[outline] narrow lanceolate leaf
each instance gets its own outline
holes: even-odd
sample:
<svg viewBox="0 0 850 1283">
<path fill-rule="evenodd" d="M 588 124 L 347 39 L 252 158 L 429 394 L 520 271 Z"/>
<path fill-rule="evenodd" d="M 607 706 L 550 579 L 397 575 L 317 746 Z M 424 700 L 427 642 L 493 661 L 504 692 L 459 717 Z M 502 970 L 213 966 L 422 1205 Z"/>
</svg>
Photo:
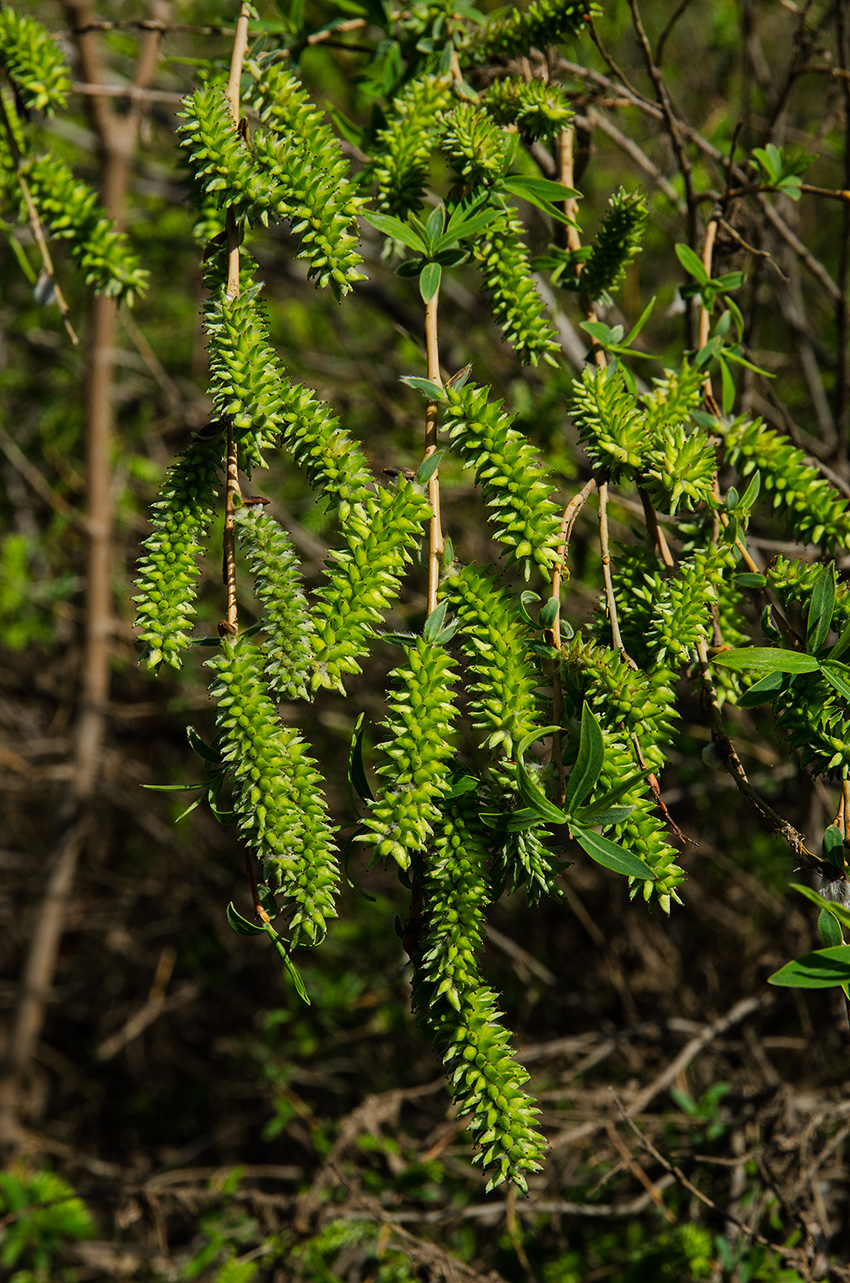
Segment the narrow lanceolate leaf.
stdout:
<svg viewBox="0 0 850 1283">
<path fill-rule="evenodd" d="M 239 540 L 255 578 L 254 591 L 262 607 L 261 623 L 266 634 L 265 653 L 265 671 L 272 693 L 279 699 L 307 698 L 313 663 L 312 640 L 314 629 L 302 583 L 298 560 L 287 534 L 277 522 L 260 508 L 248 506 L 238 510 L 236 517 Z"/>
<path fill-rule="evenodd" d="M 604 752 L 603 736 L 598 721 L 586 701 L 583 705 L 579 748 L 578 755 L 567 782 L 564 801 L 564 809 L 568 812 L 578 807 L 595 787 L 603 764 Z"/>
<path fill-rule="evenodd" d="M 485 910 L 490 898 L 488 858 L 483 829 L 464 799 L 445 806 L 436 826 L 431 851 L 423 876 L 424 919 L 420 936 L 412 948 L 414 1010 L 443 1058 L 452 1096 L 462 1117 L 466 1115 L 477 1152 L 476 1157 L 488 1178 L 488 1191 L 509 1180 L 525 1191 L 527 1173 L 539 1170 L 546 1143 L 536 1127 L 537 1107 L 523 1089 L 529 1074 L 511 1055 L 507 1032 L 499 1022 L 496 994 L 483 982 L 477 956 L 481 949 Z"/>
<path fill-rule="evenodd" d="M 711 662 L 738 671 L 752 670 L 765 674 L 778 672 L 793 674 L 815 672 L 820 668 L 820 663 L 814 656 L 801 652 L 769 647 L 748 647 L 719 652 Z"/>
<path fill-rule="evenodd" d="M 573 824 L 572 828 L 573 836 L 578 843 L 595 862 L 623 875 L 643 880 L 654 880 L 659 876 L 640 859 L 624 848 L 604 837 L 589 830 L 583 830 Z"/>
<path fill-rule="evenodd" d="M 377 769 L 388 783 L 384 793 L 373 802 L 363 823 L 365 831 L 361 839 L 373 846 L 375 860 L 394 859 L 402 869 L 408 867 L 412 857 L 422 850 L 440 816 L 440 803 L 452 790 L 451 762 L 455 752 L 452 729 L 457 713 L 452 697 L 457 672 L 442 644 L 419 637 L 415 645 L 406 649 L 406 660 L 394 671 L 394 688 L 381 747 L 389 760 Z"/>
<path fill-rule="evenodd" d="M 787 964 L 768 978 L 768 983 L 779 986 L 805 988 L 823 988 L 843 985 L 850 983 L 850 945 L 842 945 L 809 953 Z"/>
<path fill-rule="evenodd" d="M 825 641 L 830 629 L 835 608 L 836 592 L 836 579 L 834 562 L 822 567 L 815 583 L 809 607 L 806 645 L 809 652 L 815 655 Z"/>
<path fill-rule="evenodd" d="M 153 530 L 143 544 L 144 554 L 139 564 L 136 586 L 137 622 L 144 647 L 143 661 L 155 668 L 164 662 L 178 669 L 182 664 L 181 652 L 191 644 L 190 630 L 195 612 L 194 604 L 200 567 L 197 558 L 203 551 L 208 529 L 215 515 L 216 492 L 223 451 L 222 440 L 196 437 L 184 454 L 169 468 L 159 496 L 152 506 L 151 521 Z"/>
<path fill-rule="evenodd" d="M 332 832 L 323 792 L 323 782 L 299 732 L 280 723 L 262 672 L 262 653 L 243 639 L 223 640 L 221 654 L 207 662 L 216 674 L 210 691 L 217 704 L 216 717 L 223 759 L 233 785 L 233 805 L 242 836 L 258 859 L 263 882 L 281 902 L 290 944 L 315 945 L 324 937 L 328 918 L 335 915 L 334 895 L 339 873 L 333 849 Z"/>
</svg>

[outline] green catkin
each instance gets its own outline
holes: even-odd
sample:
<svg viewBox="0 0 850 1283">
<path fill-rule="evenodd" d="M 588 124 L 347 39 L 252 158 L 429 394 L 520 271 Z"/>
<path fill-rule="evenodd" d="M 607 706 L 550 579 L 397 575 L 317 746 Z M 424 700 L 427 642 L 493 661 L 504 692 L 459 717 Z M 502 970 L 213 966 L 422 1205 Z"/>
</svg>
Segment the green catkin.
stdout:
<svg viewBox="0 0 850 1283">
<path fill-rule="evenodd" d="M 378 156 L 372 167 L 377 184 L 380 209 L 400 217 L 419 207 L 427 185 L 432 147 L 442 129 L 441 115 L 450 105 L 453 95 L 451 75 L 427 75 L 410 83 L 393 102 L 393 113 L 386 126 L 377 136 Z"/>
<path fill-rule="evenodd" d="M 542 723 L 537 692 L 542 680 L 532 651 L 530 632 L 511 597 L 488 575 L 472 565 L 446 580 L 447 598 L 458 615 L 458 637 L 470 678 L 467 688 L 471 721 L 477 730 L 486 732 L 479 747 L 499 756 L 491 761 L 487 804 L 492 811 L 505 817 L 523 805 L 517 789 L 515 760 L 518 745 Z M 546 847 L 547 827 L 542 824 L 517 832 L 493 830 L 490 839 L 495 851 L 497 877 L 525 885 L 530 902 L 535 902 L 545 893 L 561 898 L 554 878 L 560 870 L 557 856 Z"/>
<path fill-rule="evenodd" d="M 552 500 L 553 488 L 548 473 L 534 450 L 521 433 L 512 428 L 513 416 L 503 413 L 501 401 L 488 402 L 488 389 L 467 385 L 459 390 L 448 388 L 444 419 L 446 433 L 466 464 L 473 469 L 489 511 L 488 520 L 495 526 L 494 537 L 506 550 L 506 565 L 518 564 L 528 579 L 535 564 L 547 579 L 559 557 L 560 535 L 560 510 Z"/>
<path fill-rule="evenodd" d="M 151 515 L 152 532 L 143 544 L 144 554 L 139 564 L 136 586 L 137 622 L 144 647 L 142 659 L 152 669 L 164 663 L 178 669 L 182 663 L 181 652 L 191 644 L 190 630 L 195 612 L 194 604 L 200 570 L 197 558 L 203 551 L 208 531 L 216 512 L 216 494 L 223 456 L 223 443 L 220 437 L 208 439 L 198 436 L 167 471 L 159 496 L 152 506 Z"/>
<path fill-rule="evenodd" d="M 44 225 L 54 237 L 64 240 L 84 279 L 96 292 L 131 305 L 135 296 L 146 294 L 150 277 L 130 248 L 126 235 L 116 230 L 90 187 L 75 176 L 69 167 L 51 154 L 23 159 L 19 170 L 27 181 L 33 201 Z"/>
<path fill-rule="evenodd" d="M 612 364 L 605 367 L 585 366 L 580 379 L 573 380 L 572 416 L 577 425 L 586 451 L 594 467 L 609 475 L 612 482 L 632 477 L 643 465 L 647 448 L 651 441 L 646 430 L 645 417 L 625 384 L 622 369 Z"/>
<path fill-rule="evenodd" d="M 701 428 L 689 429 L 681 422 L 660 424 L 645 458 L 640 478 L 656 508 L 672 514 L 683 508 L 692 510 L 702 503 L 708 503 L 712 500 L 717 469 L 717 460 L 714 446 Z"/>
<path fill-rule="evenodd" d="M 237 510 L 236 519 L 239 540 L 254 578 L 254 592 L 262 608 L 261 622 L 265 633 L 265 674 L 271 693 L 280 700 L 307 699 L 313 665 L 313 625 L 302 584 L 298 560 L 288 535 L 280 525 L 260 507 L 248 506 Z"/>
<path fill-rule="evenodd" d="M 242 837 L 259 861 L 262 878 L 274 896 L 282 898 L 291 945 L 317 945 L 326 933 L 327 919 L 335 915 L 334 895 L 338 880 L 338 865 L 333 851 L 332 830 L 323 793 L 323 781 L 298 731 L 280 724 L 262 673 L 262 653 L 242 639 L 224 639 L 221 653 L 207 662 L 216 674 L 210 691 L 217 704 L 216 715 L 222 759 L 233 782 L 233 804 Z"/>
<path fill-rule="evenodd" d="M 398 595 L 403 574 L 431 510 L 427 500 L 409 482 L 400 477 L 398 484 L 365 493 L 361 500 L 348 506 L 342 526 L 344 546 L 332 551 L 327 584 L 318 591 L 313 612 L 315 626 L 313 690 L 324 687 L 344 692 L 343 675 L 360 671 L 359 660 L 367 653 L 389 606 Z"/>
<path fill-rule="evenodd" d="M 238 450 L 240 466 L 250 474 L 254 466 L 267 467 L 262 450 L 273 448 L 282 434 L 283 372 L 268 338 L 267 323 L 258 300 L 259 286 L 242 287 L 236 297 L 230 298 L 223 287 L 204 304 L 204 320 L 210 356 L 210 375 L 209 394 L 213 401 L 215 418 L 231 418 Z"/>
<path fill-rule="evenodd" d="M 9 7 L 0 10 L 0 64 L 14 84 L 26 108 L 31 111 L 41 111 L 48 115 L 65 107 L 71 86 L 68 70 L 60 49 L 44 27 L 31 17 L 19 14 Z"/>
<path fill-rule="evenodd" d="M 443 117 L 444 132 L 441 142 L 441 148 L 458 175 L 471 187 L 482 185 L 489 186 L 505 175 L 512 148 L 510 135 L 496 124 L 480 107 L 469 103 L 461 103 Z"/>
<path fill-rule="evenodd" d="M 611 196 L 602 224 L 584 259 L 584 266 L 573 287 L 595 300 L 616 289 L 624 278 L 628 265 L 641 249 L 648 214 L 645 197 L 641 191 L 628 193 L 622 188 Z M 561 284 L 568 288 L 566 281 L 562 279 Z"/>
<path fill-rule="evenodd" d="M 394 859 L 401 869 L 408 869 L 412 858 L 423 850 L 442 814 L 440 804 L 451 789 L 450 763 L 455 753 L 453 726 L 457 713 L 452 697 L 456 676 L 455 665 L 442 645 L 419 636 L 414 645 L 405 648 L 406 659 L 393 673 L 395 688 L 389 698 L 389 709 L 384 727 L 386 733 L 380 747 L 390 760 L 377 769 L 389 781 L 385 792 L 373 802 L 363 824 L 365 830 L 360 839 L 372 845 L 375 861 Z"/>
<path fill-rule="evenodd" d="M 573 117 L 574 113 L 568 104 L 563 90 L 558 84 L 548 84 L 541 80 L 525 81 L 517 77 L 508 77 L 491 84 L 480 99 L 481 106 L 499 125 L 515 125 L 519 133 L 530 140 L 546 137 L 563 129 Z"/>
<path fill-rule="evenodd" d="M 850 514 L 847 503 L 812 464 L 807 463 L 804 454 L 779 433 L 765 426 L 761 419 L 749 420 L 741 416 L 729 424 L 717 423 L 717 432 L 722 436 L 726 462 L 737 467 L 744 478 L 755 472 L 760 473 L 763 490 L 772 495 L 774 508 L 781 512 L 787 530 L 802 543 L 811 542 L 831 550 L 850 547 Z"/>
<path fill-rule="evenodd" d="M 311 390 L 290 381 L 268 337 L 266 319 L 258 303 L 256 286 L 246 286 L 235 299 L 228 299 L 223 288 L 217 290 L 205 308 L 205 323 L 209 339 L 211 380 L 210 391 L 218 414 L 233 416 L 242 467 L 265 466 L 261 450 L 280 442 L 325 501 L 336 507 L 343 521 L 352 507 L 371 492 L 373 476 L 363 451 L 340 425 L 338 417 Z"/>
<path fill-rule="evenodd" d="M 523 363 L 535 365 L 541 360 L 556 366 L 561 344 L 545 314 L 543 302 L 532 277 L 530 258 L 522 236 L 523 226 L 510 205 L 505 205 L 472 244 L 473 255 L 480 268 L 494 318 L 506 342 L 512 346 Z"/>
<path fill-rule="evenodd" d="M 677 370 L 665 370 L 664 375 L 652 379 L 652 389 L 641 396 L 641 403 L 648 432 L 654 439 L 664 425 L 688 420 L 692 411 L 699 408 L 703 401 L 705 382 L 705 370 L 690 365 L 686 356 Z"/>
<path fill-rule="evenodd" d="M 528 52 L 533 47 L 543 49 L 548 44 L 562 43 L 582 33 L 596 7 L 583 0 L 533 0 L 527 9 L 514 9 L 506 16 L 490 20 L 480 32 L 475 31 L 465 52 L 466 58 L 477 63 L 504 61 Z"/>
<path fill-rule="evenodd" d="M 364 279 L 358 268 L 356 215 L 362 202 L 355 197 L 347 178 L 347 169 L 336 148 L 315 156 L 316 139 L 309 134 L 309 122 L 299 122 L 308 133 L 260 131 L 248 143 L 234 123 L 222 81 L 212 81 L 185 100 L 179 132 L 194 180 L 205 194 L 214 194 L 220 203 L 226 203 L 236 219 L 266 225 L 271 221 L 288 221 L 301 246 L 298 257 L 308 260 L 308 276 L 342 297 L 356 281 Z"/>
<path fill-rule="evenodd" d="M 522 1088 L 529 1076 L 510 1054 L 508 1033 L 500 1023 L 496 995 L 481 979 L 477 956 L 481 949 L 485 910 L 490 897 L 486 850 L 481 826 L 472 813 L 450 803 L 439 820 L 422 881 L 424 909 L 422 934 L 414 951 L 413 1008 L 442 1056 L 452 1095 L 462 1117 L 469 1115 L 469 1128 L 477 1148 L 476 1159 L 488 1177 L 488 1191 L 509 1180 L 526 1192 L 526 1173 L 539 1171 L 546 1144 L 536 1125 L 537 1108 Z"/>
</svg>

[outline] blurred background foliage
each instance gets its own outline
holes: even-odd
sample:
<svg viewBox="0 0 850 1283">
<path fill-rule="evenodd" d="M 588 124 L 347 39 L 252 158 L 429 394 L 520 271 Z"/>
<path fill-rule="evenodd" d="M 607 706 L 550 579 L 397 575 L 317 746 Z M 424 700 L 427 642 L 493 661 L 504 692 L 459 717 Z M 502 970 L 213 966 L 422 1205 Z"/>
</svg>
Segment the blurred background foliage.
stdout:
<svg viewBox="0 0 850 1283">
<path fill-rule="evenodd" d="M 544 1283 L 638 1280 L 847 1278 L 847 1016 L 837 992 L 767 991 L 765 977 L 787 958 L 813 947 L 814 919 L 786 893 L 793 857 L 699 757 L 707 739 L 696 703 L 663 786 L 665 800 L 690 838 L 683 903 L 668 920 L 629 900 L 626 886 L 587 862 L 570 870 L 565 905 L 500 904 L 493 918 L 487 962 L 540 1100 L 552 1152 L 527 1201 L 503 1191 L 486 1197 L 461 1127 L 448 1109 L 437 1060 L 411 1020 L 404 950 L 386 924 L 406 914 L 405 891 L 378 869 L 343 891 L 340 918 L 324 947 L 301 962 L 313 1005 L 300 1005 L 270 953 L 229 932 L 222 906 L 246 902 L 237 840 L 200 808 L 175 825 L 186 795 L 142 793 L 142 785 L 196 779 L 184 722 L 209 739 L 214 724 L 199 663 L 156 681 L 137 668 L 130 580 L 151 499 L 169 460 L 207 419 L 202 273 L 185 169 L 173 139 L 177 100 L 213 62 L 227 65 L 235 9 L 231 2 L 174 2 L 133 163 L 126 231 L 152 278 L 149 293 L 119 317 L 116 396 L 113 680 L 104 770 L 82 867 L 71 898 L 42 1039 L 19 1107 L 26 1131 L 0 1178 L 0 1267 L 19 1283 L 110 1278 L 405 1283 L 409 1280 L 496 1278 Z M 55 817 L 68 784 L 83 624 L 85 345 L 70 346 L 54 307 L 39 304 L 11 243 L 35 256 L 10 206 L 0 222 L 0 753 L 3 829 L 0 845 L 0 1004 L 13 1012 L 27 943 L 37 916 Z M 850 187 L 846 5 L 745 0 L 670 4 L 643 13 L 679 118 L 721 155 L 774 143 L 810 158 L 804 182 L 835 193 Z M 654 102 L 626 0 L 606 0 L 592 39 L 563 46 L 560 73 L 576 112 L 582 234 L 590 239 L 613 190 L 642 186 L 650 209 L 645 247 L 603 318 L 630 328 L 652 295 L 658 300 L 637 346 L 658 356 L 641 374 L 674 364 L 687 341 L 674 242 L 688 239 L 685 185 L 664 127 L 629 100 L 614 69 Z M 328 293 L 313 290 L 284 232 L 254 232 L 273 340 L 287 369 L 329 400 L 377 469 L 419 464 L 421 399 L 398 379 L 422 371 L 421 315 L 411 287 L 378 258 L 378 237 L 364 225 L 369 277 L 342 310 Z M 805 258 L 772 236 L 756 202 L 736 226 L 755 253 L 721 234 L 714 271 L 745 270 L 741 302 L 749 353 L 774 379 L 737 371 L 739 401 L 847 478 L 847 340 L 834 299 Z M 590 473 L 564 406 L 574 369 L 569 360 L 553 375 L 522 368 L 494 331 L 472 266 L 444 277 L 441 340 L 447 370 L 467 364 L 502 397 L 571 491 Z M 362 128 L 374 112 L 373 66 L 354 38 L 303 43 L 332 18 L 370 16 L 369 4 L 259 4 L 269 40 L 301 40 L 300 71 L 311 92 Z M 758 789 L 802 831 L 822 832 L 836 799 L 807 779 L 757 709 L 734 723 Z M 371 659 L 351 700 L 323 692 L 314 704 L 313 740 L 330 771 L 332 813 L 350 825 L 344 762 L 356 714 L 378 721 L 390 652 Z M 64 6 L 43 0 L 18 6 L 55 31 L 75 70 L 69 111 L 35 124 L 73 170 L 97 188 L 101 169 Z M 810 257 L 847 288 L 849 204 L 807 195 L 770 198 Z M 261 483 L 316 582 L 332 528 L 296 474 L 276 467 Z M 147 8 L 130 0 L 91 15 L 128 24 L 97 34 L 109 84 L 127 85 Z M 443 519 L 463 559 L 488 556 L 469 476 L 447 464 Z M 580 623 L 596 604 L 601 576 L 590 516 L 573 536 L 569 618 Z M 705 217 L 726 177 L 690 137 L 691 179 Z M 72 318 L 83 334 L 90 299 L 58 245 L 54 252 Z M 562 294 L 554 302 L 567 352 L 586 352 L 576 297 Z M 198 631 L 213 632 L 221 609 L 216 566 L 210 565 Z M 423 612 L 422 578 L 413 574 L 396 625 Z M 613 505 L 614 534 L 627 536 L 636 514 L 627 495 Z M 757 530 L 766 558 L 785 544 L 780 520 Z M 529 210 L 530 247 L 546 242 L 543 214 Z"/>
</svg>

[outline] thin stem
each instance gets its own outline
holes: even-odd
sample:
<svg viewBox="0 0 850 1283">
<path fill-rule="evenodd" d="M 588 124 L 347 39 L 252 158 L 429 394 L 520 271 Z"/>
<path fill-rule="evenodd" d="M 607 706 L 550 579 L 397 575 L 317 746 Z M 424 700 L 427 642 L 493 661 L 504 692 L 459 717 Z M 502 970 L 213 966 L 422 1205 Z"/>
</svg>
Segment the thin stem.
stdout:
<svg viewBox="0 0 850 1283">
<path fill-rule="evenodd" d="M 611 571 L 607 512 L 608 502 L 608 482 L 601 482 L 599 486 L 599 520 L 600 542 L 607 609 L 612 631 L 612 640 L 614 648 L 627 658 L 620 632 Z"/>
<path fill-rule="evenodd" d="M 428 482 L 428 495 L 432 513 L 429 528 L 428 587 L 428 615 L 436 608 L 440 571 L 440 564 L 444 548 L 444 542 L 441 523 L 439 476 L 437 469 Z M 438 340 L 438 310 L 439 288 L 426 304 L 425 329 L 427 376 L 430 380 L 442 386 L 440 371 Z M 438 437 L 438 403 L 429 399 L 426 410 L 424 461 L 437 451 Z"/>
<path fill-rule="evenodd" d="M 597 486 L 596 478 L 591 478 L 585 485 L 568 503 L 563 514 L 559 535 L 558 560 L 553 571 L 550 597 L 559 598 L 564 568 L 572 529 L 584 505 Z M 552 643 L 556 648 L 560 648 L 560 614 L 558 613 L 552 626 Z"/>
<path fill-rule="evenodd" d="M 710 663 L 705 642 L 701 640 L 696 647 L 700 667 L 703 690 L 710 714 L 712 726 L 712 740 L 720 761 L 733 779 L 737 787 L 774 832 L 786 841 L 796 856 L 808 867 L 820 871 L 824 863 L 810 851 L 802 834 L 768 805 L 752 787 L 733 743 L 724 730 L 718 697 L 710 671 Z"/>
<path fill-rule="evenodd" d="M 226 591 L 226 621 L 229 631 L 235 633 L 238 628 L 238 618 L 236 572 L 236 530 L 235 515 L 240 495 L 238 472 L 238 454 L 232 420 L 228 420 L 227 433 L 225 516 L 223 538 L 223 575 Z M 240 113 L 240 87 L 242 68 L 248 44 L 249 20 L 249 5 L 243 0 L 237 22 L 226 90 L 226 95 L 234 124 L 238 128 Z M 228 265 L 226 295 L 232 301 L 240 293 L 240 235 L 232 208 L 227 208 L 226 221 Z"/>
<path fill-rule="evenodd" d="M 52 284 L 54 298 L 67 333 L 73 345 L 78 345 L 79 340 L 70 320 L 70 313 L 67 302 L 55 277 L 54 267 L 38 211 L 33 201 L 29 186 L 21 170 L 21 157 L 7 113 L 5 99 L 0 91 L 0 113 L 7 142 L 15 167 L 17 179 L 26 208 L 29 226 L 41 258 L 43 271 Z"/>
<path fill-rule="evenodd" d="M 664 531 L 658 520 L 657 514 L 649 497 L 643 487 L 639 486 L 638 492 L 643 508 L 647 526 L 655 544 L 662 562 L 667 569 L 671 570 L 675 568 L 675 561 L 669 548 Z"/>
</svg>

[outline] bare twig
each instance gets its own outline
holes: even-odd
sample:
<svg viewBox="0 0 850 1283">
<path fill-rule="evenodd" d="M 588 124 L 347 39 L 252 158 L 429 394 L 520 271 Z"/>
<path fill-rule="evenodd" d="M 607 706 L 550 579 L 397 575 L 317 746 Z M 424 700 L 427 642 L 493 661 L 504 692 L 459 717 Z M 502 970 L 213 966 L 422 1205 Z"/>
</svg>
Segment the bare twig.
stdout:
<svg viewBox="0 0 850 1283">
<path fill-rule="evenodd" d="M 428 614 L 436 608 L 441 559 L 444 551 L 444 541 L 441 524 L 439 473 L 438 468 L 428 482 L 428 493 L 431 510 L 429 530 L 428 583 Z M 427 378 L 442 386 L 440 370 L 438 339 L 438 312 L 439 288 L 426 304 L 425 326 Z M 429 399 L 426 408 L 424 462 L 437 451 L 438 439 L 438 403 Z"/>
</svg>

